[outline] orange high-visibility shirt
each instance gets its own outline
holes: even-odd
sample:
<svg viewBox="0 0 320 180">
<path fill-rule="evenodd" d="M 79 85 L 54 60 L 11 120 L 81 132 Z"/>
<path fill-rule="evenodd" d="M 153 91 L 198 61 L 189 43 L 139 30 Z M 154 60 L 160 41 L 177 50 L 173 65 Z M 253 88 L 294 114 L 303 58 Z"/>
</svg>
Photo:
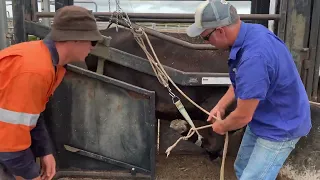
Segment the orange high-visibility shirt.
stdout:
<svg viewBox="0 0 320 180">
<path fill-rule="evenodd" d="M 31 141 L 30 131 L 36 126 L 39 115 L 45 108 L 46 104 L 56 88 L 61 82 L 66 70 L 63 66 L 56 65 L 57 70 L 55 72 L 55 67 L 49 49 L 42 40 L 40 41 L 36 41 L 26 42 L 14 45 L 0 51 L 0 152 L 11 152 L 24 150 L 30 147 Z"/>
</svg>

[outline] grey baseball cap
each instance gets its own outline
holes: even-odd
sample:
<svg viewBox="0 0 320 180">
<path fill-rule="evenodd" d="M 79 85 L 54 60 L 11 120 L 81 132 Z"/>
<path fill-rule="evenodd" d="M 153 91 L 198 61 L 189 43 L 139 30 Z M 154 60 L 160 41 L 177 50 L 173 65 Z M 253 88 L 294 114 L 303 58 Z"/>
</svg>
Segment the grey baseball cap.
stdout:
<svg viewBox="0 0 320 180">
<path fill-rule="evenodd" d="M 201 3 L 197 8 L 195 14 L 195 22 L 187 28 L 187 32 L 188 36 L 193 37 L 198 36 L 204 31 L 207 29 L 222 27 L 235 23 L 239 18 L 239 14 L 238 16 L 236 9 L 229 3 L 222 0 L 205 0 L 207 1 Z"/>
</svg>

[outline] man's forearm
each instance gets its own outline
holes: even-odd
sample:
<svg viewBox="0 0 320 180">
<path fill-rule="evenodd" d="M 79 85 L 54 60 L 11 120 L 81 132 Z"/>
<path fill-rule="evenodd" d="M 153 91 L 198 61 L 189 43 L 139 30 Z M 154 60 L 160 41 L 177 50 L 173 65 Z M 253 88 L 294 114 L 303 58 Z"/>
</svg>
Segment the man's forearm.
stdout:
<svg viewBox="0 0 320 180">
<path fill-rule="evenodd" d="M 234 111 L 222 121 L 223 126 L 226 132 L 227 131 L 231 131 L 239 129 L 243 127 L 248 124 L 251 120 L 252 118 L 241 114 L 239 111 L 236 110 Z"/>
<path fill-rule="evenodd" d="M 218 106 L 223 109 L 226 109 L 235 99 L 234 89 L 232 85 L 230 85 L 228 90 L 225 94 L 220 100 L 217 105 Z"/>
</svg>

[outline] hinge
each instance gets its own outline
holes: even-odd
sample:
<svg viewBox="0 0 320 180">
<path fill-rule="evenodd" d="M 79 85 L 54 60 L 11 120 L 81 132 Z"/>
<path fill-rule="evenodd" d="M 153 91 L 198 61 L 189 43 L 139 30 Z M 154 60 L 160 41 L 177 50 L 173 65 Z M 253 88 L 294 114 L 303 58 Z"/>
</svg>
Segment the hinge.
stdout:
<svg viewBox="0 0 320 180">
<path fill-rule="evenodd" d="M 300 57 L 303 62 L 303 65 L 304 69 L 309 69 L 310 67 L 310 52 L 309 48 L 302 48 L 300 52 Z"/>
</svg>

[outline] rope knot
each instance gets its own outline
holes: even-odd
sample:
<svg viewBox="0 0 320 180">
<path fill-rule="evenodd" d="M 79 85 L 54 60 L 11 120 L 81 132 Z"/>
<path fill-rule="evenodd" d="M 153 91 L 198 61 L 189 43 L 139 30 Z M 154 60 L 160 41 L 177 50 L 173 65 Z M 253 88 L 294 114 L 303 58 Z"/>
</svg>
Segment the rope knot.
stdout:
<svg viewBox="0 0 320 180">
<path fill-rule="evenodd" d="M 134 28 L 131 29 L 131 30 L 135 38 L 138 37 L 138 38 L 142 37 L 144 30 L 140 27 L 136 29 Z"/>
<path fill-rule="evenodd" d="M 183 138 L 182 136 L 182 140 L 186 140 L 184 141 L 188 140 L 188 137 L 184 136 Z"/>
</svg>

